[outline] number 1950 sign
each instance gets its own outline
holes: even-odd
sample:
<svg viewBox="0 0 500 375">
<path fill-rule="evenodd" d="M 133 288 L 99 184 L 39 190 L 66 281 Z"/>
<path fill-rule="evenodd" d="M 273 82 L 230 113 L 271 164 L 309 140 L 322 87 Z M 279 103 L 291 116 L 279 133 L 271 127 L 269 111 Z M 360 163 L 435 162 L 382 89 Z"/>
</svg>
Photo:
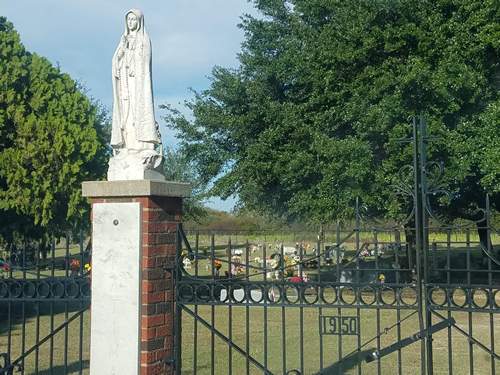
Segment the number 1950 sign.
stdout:
<svg viewBox="0 0 500 375">
<path fill-rule="evenodd" d="M 359 335 L 359 321 L 358 317 L 350 316 L 320 316 L 320 333 L 323 335 Z"/>
</svg>

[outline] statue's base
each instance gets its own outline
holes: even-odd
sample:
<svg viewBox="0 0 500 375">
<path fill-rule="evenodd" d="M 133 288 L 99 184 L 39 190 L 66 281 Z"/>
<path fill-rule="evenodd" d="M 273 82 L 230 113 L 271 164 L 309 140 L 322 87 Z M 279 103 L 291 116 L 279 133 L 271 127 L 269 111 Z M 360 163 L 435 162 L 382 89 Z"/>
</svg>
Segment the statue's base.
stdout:
<svg viewBox="0 0 500 375">
<path fill-rule="evenodd" d="M 155 158 L 157 158 L 154 151 L 148 151 L 138 153 L 131 153 L 124 151 L 110 158 L 107 176 L 107 181 L 138 180 L 154 180 L 165 181 L 165 178 L 161 170 L 162 170 L 161 156 L 152 163 L 146 160 L 152 155 Z M 150 164 L 157 164 L 156 167 Z"/>
<path fill-rule="evenodd" d="M 168 181 L 143 180 L 104 181 L 91 181 L 83 182 L 82 187 L 82 193 L 84 197 L 94 198 L 125 197 L 160 196 L 165 197 L 189 197 L 191 193 L 191 185 L 187 183 Z"/>
</svg>

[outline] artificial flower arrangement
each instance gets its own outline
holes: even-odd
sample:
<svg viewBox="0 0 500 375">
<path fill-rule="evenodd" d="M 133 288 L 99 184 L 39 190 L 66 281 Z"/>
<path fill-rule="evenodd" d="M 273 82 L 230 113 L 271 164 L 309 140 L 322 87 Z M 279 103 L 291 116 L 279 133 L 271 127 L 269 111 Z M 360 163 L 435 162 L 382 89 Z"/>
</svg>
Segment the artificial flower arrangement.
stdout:
<svg viewBox="0 0 500 375">
<path fill-rule="evenodd" d="M 220 269 L 222 266 L 222 262 L 218 259 L 214 259 L 213 262 L 213 266 L 217 269 L 215 270 L 220 270 Z"/>
<path fill-rule="evenodd" d="M 80 269 L 80 261 L 77 259 L 72 259 L 70 262 L 70 269 L 72 273 L 78 273 Z"/>
</svg>

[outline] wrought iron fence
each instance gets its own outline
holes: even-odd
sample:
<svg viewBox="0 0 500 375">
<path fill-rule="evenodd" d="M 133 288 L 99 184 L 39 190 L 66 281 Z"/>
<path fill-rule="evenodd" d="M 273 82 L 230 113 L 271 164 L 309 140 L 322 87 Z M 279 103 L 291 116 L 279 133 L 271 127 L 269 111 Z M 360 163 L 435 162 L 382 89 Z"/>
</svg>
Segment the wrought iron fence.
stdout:
<svg viewBox="0 0 500 375">
<path fill-rule="evenodd" d="M 418 288 L 418 267 L 411 262 L 415 246 L 407 241 L 401 231 L 393 230 L 390 237 L 399 241 L 378 241 L 389 233 L 379 228 L 364 229 L 360 219 L 359 226 L 333 243 L 323 242 L 309 244 L 309 251 L 292 243 L 278 243 L 276 247 L 262 241 L 218 242 L 214 234 L 209 245 L 201 245 L 195 232 L 186 237 L 179 227 L 178 269 L 176 298 L 183 315 L 180 319 L 183 343 L 178 358 L 183 373 L 290 373 L 368 373 L 387 374 L 453 372 L 495 373 L 498 359 L 498 335 L 495 331 L 495 321 L 500 318 L 500 270 L 495 252 L 484 248 L 479 241 L 452 241 L 452 228 L 447 228 L 439 237 L 445 236 L 445 241 L 429 242 L 427 263 L 421 265 L 420 274 L 427 272 L 428 278 Z M 360 233 L 371 233 L 371 242 L 361 238 Z M 461 231 L 468 238 L 467 231 Z"/>
<path fill-rule="evenodd" d="M 5 252 L 2 259 L 2 275 L 0 275 L 0 374 L 81 374 L 87 372 L 89 357 L 89 316 L 88 309 L 90 305 L 90 249 L 85 247 L 83 235 L 73 244 L 68 235 L 59 245 L 53 240 L 49 251 L 26 251 L 22 249 L 15 252 Z"/>
<path fill-rule="evenodd" d="M 432 209 L 430 195 L 445 193 L 439 182 L 442 166 L 426 161 L 427 136 L 424 119 L 413 119 L 413 137 L 409 141 L 413 143 L 413 166 L 405 170 L 411 174 L 410 185 L 398 184 L 399 193 L 406 196 L 413 208 L 399 226 L 388 229 L 366 221 L 356 201 L 354 228 L 349 231 L 337 229 L 334 241 L 319 236 L 314 244 L 292 243 L 289 238 L 271 245 L 268 238 L 233 236 L 223 243 L 212 233 L 209 243 L 200 243 L 200 233 L 184 232 L 181 225 L 178 229 L 176 290 L 177 316 L 178 337 L 182 337 L 176 348 L 177 371 L 189 373 L 342 374 L 346 373 L 371 374 L 496 373 L 498 362 L 500 303 L 500 255 L 490 238 L 499 233 L 491 224 L 491 207 L 486 196 L 481 219 L 469 227 L 443 224 Z M 489 240 L 471 241 L 471 228 L 481 229 Z M 462 239 L 451 239 L 454 233 L 461 233 Z"/>
</svg>

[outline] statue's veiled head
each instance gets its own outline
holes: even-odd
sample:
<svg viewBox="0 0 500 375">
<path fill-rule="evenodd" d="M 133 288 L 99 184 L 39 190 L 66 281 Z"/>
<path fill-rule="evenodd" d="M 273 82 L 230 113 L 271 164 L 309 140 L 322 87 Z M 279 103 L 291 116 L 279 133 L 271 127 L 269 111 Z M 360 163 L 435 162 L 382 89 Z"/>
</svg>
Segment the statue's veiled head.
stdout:
<svg viewBox="0 0 500 375">
<path fill-rule="evenodd" d="M 125 30 L 125 34 L 129 34 L 131 31 L 140 32 L 144 32 L 144 17 L 143 12 L 137 9 L 132 9 L 128 11 L 127 11 L 125 15 L 125 23 L 126 25 Z"/>
</svg>

